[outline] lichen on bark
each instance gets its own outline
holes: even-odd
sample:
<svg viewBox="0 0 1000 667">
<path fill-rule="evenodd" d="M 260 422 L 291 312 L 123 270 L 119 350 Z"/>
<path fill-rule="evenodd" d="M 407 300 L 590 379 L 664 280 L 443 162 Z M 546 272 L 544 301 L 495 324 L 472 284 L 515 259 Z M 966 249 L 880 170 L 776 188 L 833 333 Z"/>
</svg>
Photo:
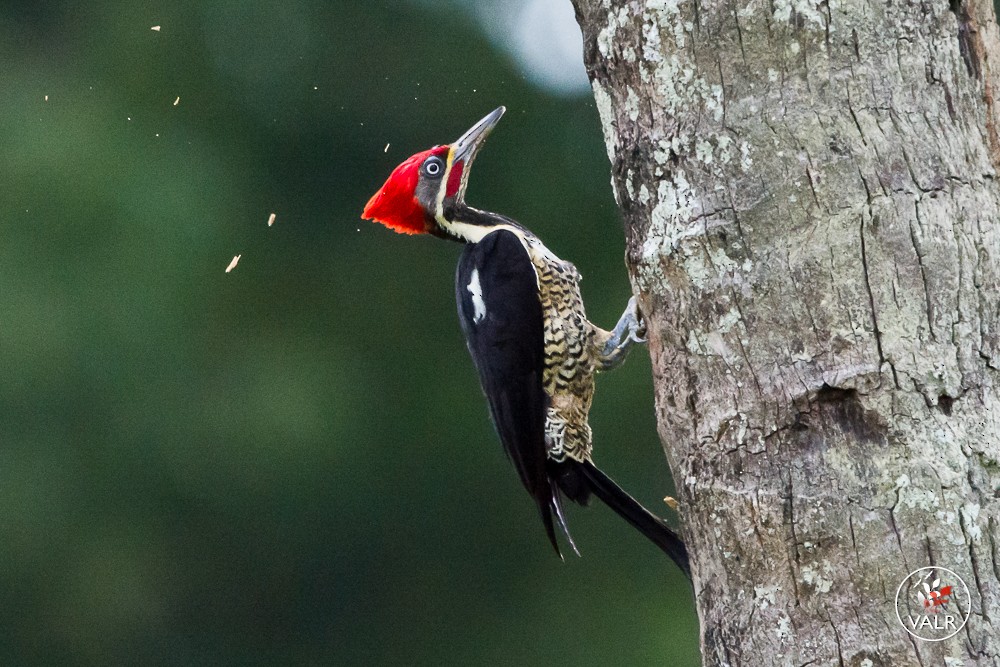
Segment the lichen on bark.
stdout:
<svg viewBox="0 0 1000 667">
<path fill-rule="evenodd" d="M 1000 531 L 997 527 L 1000 489 L 1000 190 L 996 171 L 1000 156 L 995 105 L 1000 38 L 992 6 L 984 3 L 828 1 L 574 0 L 612 168 L 612 186 L 626 222 L 629 272 L 647 318 L 661 437 L 679 489 L 683 524 L 692 554 L 705 664 L 993 664 L 1000 659 Z M 931 563 L 955 570 L 972 590 L 972 616 L 962 633 L 942 643 L 922 643 L 909 637 L 895 618 L 894 592 L 908 572 Z"/>
</svg>

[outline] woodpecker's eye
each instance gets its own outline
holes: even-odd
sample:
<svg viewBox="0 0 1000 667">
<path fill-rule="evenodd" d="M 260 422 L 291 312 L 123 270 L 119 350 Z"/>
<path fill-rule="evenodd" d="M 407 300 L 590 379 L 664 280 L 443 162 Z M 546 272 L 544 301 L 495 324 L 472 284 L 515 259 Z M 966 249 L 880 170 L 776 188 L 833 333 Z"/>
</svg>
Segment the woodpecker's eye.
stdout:
<svg viewBox="0 0 1000 667">
<path fill-rule="evenodd" d="M 426 175 L 433 177 L 439 176 L 443 173 L 444 167 L 443 161 L 439 158 L 435 156 L 432 156 L 424 162 L 423 169 Z"/>
</svg>

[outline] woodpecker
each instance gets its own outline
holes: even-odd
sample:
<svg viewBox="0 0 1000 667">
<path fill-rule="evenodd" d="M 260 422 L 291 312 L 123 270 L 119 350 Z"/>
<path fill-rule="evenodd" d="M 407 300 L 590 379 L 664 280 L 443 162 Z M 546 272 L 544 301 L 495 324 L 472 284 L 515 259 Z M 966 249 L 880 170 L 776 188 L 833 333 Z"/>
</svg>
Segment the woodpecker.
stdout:
<svg viewBox="0 0 1000 667">
<path fill-rule="evenodd" d="M 687 552 L 680 538 L 659 518 L 650 513 L 593 464 L 588 414 L 593 397 L 595 372 L 619 366 L 633 343 L 643 343 L 644 326 L 634 296 L 612 332 L 588 322 L 579 288 L 580 275 L 574 265 L 557 257 L 531 231 L 508 217 L 468 206 L 464 200 L 473 160 L 506 109 L 501 106 L 477 122 L 454 143 L 434 147 L 413 155 L 398 166 L 364 208 L 362 217 L 404 234 L 428 234 L 465 243 L 457 269 L 455 289 L 461 326 L 480 379 L 497 432 L 524 485 L 537 504 L 548 538 L 562 558 L 555 527 L 557 522 L 573 551 L 579 554 L 563 516 L 562 497 L 586 505 L 592 493 L 664 551 L 690 577 Z"/>
</svg>

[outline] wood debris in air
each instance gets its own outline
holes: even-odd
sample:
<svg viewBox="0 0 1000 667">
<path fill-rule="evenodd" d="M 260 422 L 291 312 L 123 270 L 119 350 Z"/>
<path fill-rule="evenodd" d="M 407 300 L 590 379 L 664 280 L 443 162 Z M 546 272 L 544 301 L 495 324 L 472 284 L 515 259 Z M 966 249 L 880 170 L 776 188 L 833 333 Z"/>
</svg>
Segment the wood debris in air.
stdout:
<svg viewBox="0 0 1000 667">
<path fill-rule="evenodd" d="M 274 223 L 276 219 L 276 214 L 272 212 L 269 216 L 267 223 L 268 227 L 271 227 Z"/>
<path fill-rule="evenodd" d="M 177 96 L 173 103 L 173 106 L 177 106 L 178 105 L 180 101 L 180 97 L 178 96 Z"/>
<path fill-rule="evenodd" d="M 231 272 L 237 265 L 242 255 L 237 255 L 233 257 L 230 263 L 225 270 L 227 274 Z"/>
<path fill-rule="evenodd" d="M 161 26 L 159 25 L 154 25 L 156 26 L 152 26 L 151 29 L 153 31 L 157 31 L 157 32 L 161 30 Z"/>
</svg>

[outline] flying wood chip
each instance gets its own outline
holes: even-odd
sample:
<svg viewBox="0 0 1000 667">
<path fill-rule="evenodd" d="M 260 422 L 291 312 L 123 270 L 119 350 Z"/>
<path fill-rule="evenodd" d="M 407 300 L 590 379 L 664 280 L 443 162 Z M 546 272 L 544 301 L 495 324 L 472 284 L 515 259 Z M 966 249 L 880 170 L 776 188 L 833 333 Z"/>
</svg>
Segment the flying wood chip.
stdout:
<svg viewBox="0 0 1000 667">
<path fill-rule="evenodd" d="M 268 227 L 271 227 L 274 223 L 276 219 L 276 214 L 272 212 L 269 216 L 267 223 Z"/>
<path fill-rule="evenodd" d="M 230 273 L 237 265 L 242 255 L 236 255 L 231 261 L 225 270 L 226 273 Z"/>
<path fill-rule="evenodd" d="M 161 30 L 161 26 L 157 25 L 156 26 L 152 26 L 151 29 L 153 31 L 159 31 Z"/>
</svg>

